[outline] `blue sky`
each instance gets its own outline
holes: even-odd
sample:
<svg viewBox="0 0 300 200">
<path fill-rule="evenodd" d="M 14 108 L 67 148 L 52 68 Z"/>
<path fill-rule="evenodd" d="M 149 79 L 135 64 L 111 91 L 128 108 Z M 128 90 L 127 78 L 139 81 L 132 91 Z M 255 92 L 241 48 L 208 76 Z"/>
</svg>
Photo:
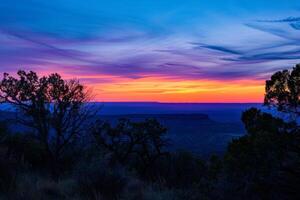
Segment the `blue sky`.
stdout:
<svg viewBox="0 0 300 200">
<path fill-rule="evenodd" d="M 13 72 L 20 68 L 33 70 L 43 73 L 57 71 L 68 77 L 78 77 L 91 84 L 112 83 L 121 84 L 122 78 L 135 80 L 147 77 L 155 77 L 169 79 L 227 81 L 238 80 L 261 81 L 266 79 L 273 72 L 280 69 L 290 67 L 300 61 L 300 1 L 292 0 L 274 0 L 270 1 L 254 0 L 212 0 L 208 1 L 200 0 L 163 0 L 159 1 L 133 0 L 53 0 L 49 1 L 33 0 L 0 0 L 0 68 L 4 71 Z M 120 77 L 119 82 L 111 78 L 102 77 Z"/>
</svg>

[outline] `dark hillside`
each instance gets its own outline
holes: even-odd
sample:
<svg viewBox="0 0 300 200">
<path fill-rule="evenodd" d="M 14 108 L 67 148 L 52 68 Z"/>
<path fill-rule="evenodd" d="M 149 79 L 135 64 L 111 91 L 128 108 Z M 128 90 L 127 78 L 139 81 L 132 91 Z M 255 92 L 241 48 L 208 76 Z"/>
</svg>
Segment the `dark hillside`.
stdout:
<svg viewBox="0 0 300 200">
<path fill-rule="evenodd" d="M 243 124 L 235 122 L 231 123 L 223 123 L 214 121 L 210 119 L 208 115 L 204 114 L 129 114 L 127 115 L 105 115 L 101 116 L 102 119 L 110 122 L 115 123 L 118 119 L 123 118 L 129 119 L 135 121 L 142 121 L 146 119 L 151 118 L 157 119 L 160 123 L 168 129 L 168 135 L 171 140 L 171 148 L 175 150 L 179 150 L 178 149 L 191 151 L 195 153 L 200 154 L 203 156 L 207 155 L 211 153 L 220 153 L 225 151 L 228 142 L 235 138 L 243 135 L 244 131 Z"/>
</svg>

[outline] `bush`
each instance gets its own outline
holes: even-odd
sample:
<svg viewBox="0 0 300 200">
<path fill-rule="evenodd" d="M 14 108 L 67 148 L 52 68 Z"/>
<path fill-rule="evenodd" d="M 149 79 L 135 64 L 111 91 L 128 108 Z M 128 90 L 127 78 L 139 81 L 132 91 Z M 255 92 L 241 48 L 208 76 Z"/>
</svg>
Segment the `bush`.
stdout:
<svg viewBox="0 0 300 200">
<path fill-rule="evenodd" d="M 26 173 L 28 174 L 23 174 L 19 176 L 17 182 L 15 190 L 8 195 L 8 199 L 21 200 L 42 200 L 40 199 L 46 200 L 50 200 L 55 199 L 59 200 L 70 199 L 74 199 L 78 198 L 75 190 L 75 181 L 68 179 L 63 180 L 56 182 L 51 179 L 40 176 L 42 175 Z"/>
<path fill-rule="evenodd" d="M 192 154 L 187 152 L 175 152 L 177 153 L 172 153 L 165 157 L 160 158 L 151 169 L 148 175 L 153 179 L 147 179 L 149 180 L 157 182 L 171 188 L 185 188 L 190 187 L 195 184 L 197 184 L 202 181 L 205 177 L 207 173 L 207 168 L 205 162 L 200 159 L 196 157 Z"/>
<path fill-rule="evenodd" d="M 294 132 L 295 128 L 293 124 L 289 124 L 280 119 L 275 118 L 268 114 L 265 114 L 256 109 L 250 109 L 243 114 L 243 118 L 248 134 L 238 139 L 233 140 L 229 145 L 224 160 L 225 170 L 225 174 L 227 178 L 227 192 L 230 196 L 234 193 L 236 198 L 272 199 L 277 198 L 281 195 L 285 196 L 290 194 L 283 194 L 281 183 L 283 168 L 287 163 L 294 162 L 289 158 L 291 154 L 300 154 L 299 148 L 290 148 L 293 146 L 299 146 L 299 133 Z M 296 160 L 300 161 L 298 156 Z M 295 165 L 292 168 L 296 170 Z M 294 192 L 297 193 L 296 189 Z"/>
<path fill-rule="evenodd" d="M 77 179 L 78 185 L 78 190 L 83 198 L 88 199 L 102 199 L 102 198 L 110 200 L 113 199 L 119 199 L 122 194 L 126 186 L 129 178 L 125 175 L 125 171 L 121 168 L 110 168 L 104 165 L 99 166 L 93 166 L 89 167 L 86 171 L 80 173 Z"/>
<path fill-rule="evenodd" d="M 118 123 L 113 127 L 110 123 L 106 122 L 100 122 L 96 123 L 92 130 L 92 134 L 98 146 L 105 149 L 112 154 L 112 161 L 116 163 L 133 168 L 142 176 L 148 176 L 149 172 L 159 159 L 169 154 L 166 150 L 166 146 L 168 145 L 168 141 L 165 136 L 168 130 L 160 124 L 157 120 L 153 119 L 148 119 L 144 121 L 140 122 L 134 122 L 127 119 L 120 119 Z"/>
</svg>

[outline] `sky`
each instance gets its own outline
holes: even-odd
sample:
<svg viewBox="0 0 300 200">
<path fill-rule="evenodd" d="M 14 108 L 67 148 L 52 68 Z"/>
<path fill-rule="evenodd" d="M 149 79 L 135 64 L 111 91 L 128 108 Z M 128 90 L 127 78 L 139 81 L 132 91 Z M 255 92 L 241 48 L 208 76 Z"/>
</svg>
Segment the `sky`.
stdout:
<svg viewBox="0 0 300 200">
<path fill-rule="evenodd" d="M 262 102 L 264 94 L 264 82 L 276 71 L 289 68 L 300 62 L 300 0 L 294 0 L 183 0 L 53 0 L 49 1 L 35 0 L 0 0 L 0 72 L 15 74 L 18 69 L 35 71 L 42 75 L 58 72 L 66 79 L 77 78 L 93 91 L 95 100 L 103 102 L 140 101 L 179 102 Z"/>
</svg>

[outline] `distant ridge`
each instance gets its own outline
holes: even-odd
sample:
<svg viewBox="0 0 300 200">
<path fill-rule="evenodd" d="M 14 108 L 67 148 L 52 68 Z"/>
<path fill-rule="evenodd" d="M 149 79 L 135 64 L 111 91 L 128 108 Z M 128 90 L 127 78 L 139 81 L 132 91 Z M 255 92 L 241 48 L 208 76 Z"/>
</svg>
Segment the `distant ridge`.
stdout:
<svg viewBox="0 0 300 200">
<path fill-rule="evenodd" d="M 119 115 L 115 115 L 111 116 L 107 115 L 99 116 L 103 118 L 105 118 L 109 117 L 118 118 L 139 119 L 153 119 L 151 118 L 160 119 L 168 119 L 187 120 L 209 120 L 209 116 L 205 114 L 197 114 L 199 113 L 191 114 L 179 114 L 174 113 L 176 114 L 131 114 Z"/>
</svg>

